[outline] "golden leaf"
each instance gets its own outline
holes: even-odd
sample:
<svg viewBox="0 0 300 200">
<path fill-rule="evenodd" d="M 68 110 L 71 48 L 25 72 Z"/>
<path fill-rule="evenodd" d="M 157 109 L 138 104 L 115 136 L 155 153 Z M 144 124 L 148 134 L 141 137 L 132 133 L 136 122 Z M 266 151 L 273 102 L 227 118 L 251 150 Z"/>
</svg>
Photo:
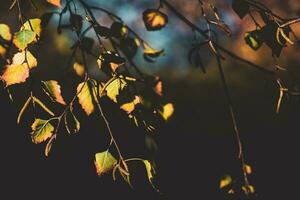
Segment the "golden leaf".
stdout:
<svg viewBox="0 0 300 200">
<path fill-rule="evenodd" d="M 7 50 L 6 49 L 6 48 L 1 45 L 0 46 L 0 56 L 4 58 L 5 55 Z"/>
<path fill-rule="evenodd" d="M 73 68 L 75 72 L 78 76 L 83 77 L 85 73 L 85 70 L 84 66 L 76 62 L 73 64 Z"/>
<path fill-rule="evenodd" d="M 168 16 L 158 10 L 154 9 L 147 9 L 147 10 L 143 12 L 143 18 L 145 25 L 147 29 L 147 30 L 152 31 L 158 30 L 162 28 L 167 24 L 168 20 Z"/>
<path fill-rule="evenodd" d="M 61 94 L 61 87 L 58 83 L 58 82 L 54 80 L 49 80 L 51 81 L 42 81 L 43 85 L 44 83 L 45 89 L 46 90 L 44 90 L 52 100 L 57 102 L 63 105 L 67 105 L 66 104 Z"/>
<path fill-rule="evenodd" d="M 41 27 L 41 19 L 37 18 L 33 18 L 35 19 L 30 19 L 25 22 L 21 28 L 21 30 L 26 30 L 33 31 L 39 38 L 42 30 Z"/>
<path fill-rule="evenodd" d="M 123 104 L 120 108 L 127 112 L 129 114 L 135 109 L 135 105 L 139 104 L 141 101 L 140 97 L 139 96 L 135 96 L 135 99 L 131 102 Z"/>
<path fill-rule="evenodd" d="M 28 51 L 25 51 L 19 52 L 14 55 L 12 59 L 12 64 L 18 65 L 22 64 L 26 64 L 26 67 L 28 63 L 28 67 L 31 69 L 37 66 L 37 61 L 35 57 L 30 53 L 30 51 L 26 50 Z"/>
<path fill-rule="evenodd" d="M 45 141 L 53 135 L 54 127 L 50 124 L 50 120 L 35 119 L 35 120 L 31 127 L 32 129 L 32 139 L 33 143 L 37 144 Z"/>
<path fill-rule="evenodd" d="M 77 87 L 77 96 L 79 100 L 79 102 L 81 106 L 87 115 L 90 115 L 94 110 L 94 105 L 92 96 L 91 91 L 89 87 L 87 82 L 81 82 Z"/>
<path fill-rule="evenodd" d="M 142 161 L 144 162 L 147 173 L 148 178 L 150 183 L 152 183 L 153 176 L 152 171 L 152 167 L 149 161 L 147 160 Z"/>
<path fill-rule="evenodd" d="M 57 7 L 61 7 L 61 0 L 47 0 L 47 2 Z"/>
<path fill-rule="evenodd" d="M 12 37 L 12 34 L 11 34 L 9 26 L 5 24 L 0 24 L 0 37 L 1 37 L 5 40 L 10 41 Z"/>
<path fill-rule="evenodd" d="M 151 47 L 146 43 L 143 43 L 144 51 L 144 55 L 145 55 L 149 56 L 153 58 L 157 57 L 161 55 L 164 55 L 164 50 L 157 50 Z"/>
<path fill-rule="evenodd" d="M 167 121 L 173 114 L 174 112 L 174 107 L 172 103 L 169 103 L 163 106 L 163 110 L 164 111 L 160 112 L 162 116 L 164 119 L 165 120 Z"/>
<path fill-rule="evenodd" d="M 117 163 L 117 161 L 110 152 L 106 151 L 102 152 L 96 154 L 95 156 L 95 160 L 94 162 L 98 176 L 101 176 L 103 173 L 107 173 L 108 171 L 112 170 Z"/>
<path fill-rule="evenodd" d="M 108 81 L 104 86 L 102 90 L 101 95 L 103 95 L 104 91 L 106 91 L 106 95 L 113 101 L 116 103 L 117 103 L 117 96 L 118 96 L 120 91 L 124 89 L 124 86 L 125 88 L 127 84 L 125 80 L 121 78 L 115 77 L 114 77 Z"/>
<path fill-rule="evenodd" d="M 246 164 L 244 167 L 244 169 L 247 174 L 251 174 L 252 172 L 252 167 L 251 166 Z"/>
<path fill-rule="evenodd" d="M 221 189 L 231 184 L 232 183 L 232 179 L 231 176 L 227 175 L 225 175 L 220 181 L 219 188 Z"/>
<path fill-rule="evenodd" d="M 255 193 L 255 189 L 254 186 L 250 185 L 248 187 L 246 186 L 242 186 L 242 190 L 246 193 L 254 194 Z"/>
<path fill-rule="evenodd" d="M 29 76 L 29 70 L 27 66 L 25 64 L 17 65 L 11 64 L 13 65 L 10 65 L 6 66 L 3 74 L 1 77 L 1 79 L 5 81 L 6 86 L 9 86 L 15 84 L 21 83 L 26 81 L 26 80 Z"/>
</svg>

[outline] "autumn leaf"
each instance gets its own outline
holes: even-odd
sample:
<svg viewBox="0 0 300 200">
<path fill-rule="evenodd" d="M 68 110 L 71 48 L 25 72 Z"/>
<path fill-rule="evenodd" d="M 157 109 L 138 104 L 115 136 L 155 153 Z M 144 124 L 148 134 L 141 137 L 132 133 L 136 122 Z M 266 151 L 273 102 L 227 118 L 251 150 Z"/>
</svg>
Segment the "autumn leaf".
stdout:
<svg viewBox="0 0 300 200">
<path fill-rule="evenodd" d="M 2 76 L 1 77 L 2 80 L 5 81 L 6 86 L 10 86 L 11 85 L 25 82 L 28 77 L 29 77 L 29 69 L 26 65 L 22 64 L 18 65 L 13 64 L 11 65 L 7 65 Z"/>
<path fill-rule="evenodd" d="M 33 18 L 35 19 L 30 19 L 25 22 L 21 28 L 21 30 L 26 30 L 33 31 L 39 38 L 42 30 L 41 27 L 41 19 L 37 18 Z"/>
<path fill-rule="evenodd" d="M 114 167 L 117 163 L 117 161 L 110 152 L 106 151 L 95 154 L 95 159 L 94 164 L 95 162 L 96 171 L 98 175 L 99 176 L 100 176 L 104 173 L 106 173 L 113 169 Z"/>
<path fill-rule="evenodd" d="M 129 114 L 135 109 L 135 106 L 141 102 L 141 100 L 139 96 L 135 96 L 135 99 L 131 102 L 123 104 L 120 108 L 125 111 Z"/>
<path fill-rule="evenodd" d="M 9 26 L 5 24 L 0 24 L 0 37 L 1 37 L 5 40 L 10 41 L 12 37 L 12 34 L 11 34 Z"/>
<path fill-rule="evenodd" d="M 7 51 L 6 48 L 1 45 L 0 46 L 0 56 L 4 58 L 6 54 Z"/>
<path fill-rule="evenodd" d="M 157 50 L 153 48 L 146 43 L 143 43 L 144 50 L 143 54 L 144 52 L 144 57 L 146 61 L 152 62 L 156 61 L 153 59 L 156 58 L 162 55 L 164 55 L 164 51 L 163 49 L 161 50 Z"/>
<path fill-rule="evenodd" d="M 61 6 L 61 0 L 47 0 L 47 2 L 55 6 L 60 8 Z"/>
<path fill-rule="evenodd" d="M 174 107 L 172 103 L 169 103 L 163 106 L 163 110 L 161 111 L 160 112 L 161 116 L 162 114 L 163 119 L 167 121 L 173 114 L 174 112 Z"/>
<path fill-rule="evenodd" d="M 147 10 L 143 12 L 143 19 L 146 27 L 148 31 L 154 31 L 162 29 L 167 23 L 168 21 L 168 16 L 156 9 L 147 9 Z"/>
<path fill-rule="evenodd" d="M 73 64 L 73 68 L 75 72 L 78 76 L 83 77 L 85 73 L 85 70 L 84 66 L 76 62 Z"/>
<path fill-rule="evenodd" d="M 23 64 L 26 66 L 27 66 L 31 69 L 37 66 L 38 63 L 37 62 L 36 58 L 32 55 L 30 51 L 26 50 L 28 51 L 25 51 L 19 52 L 14 55 L 12 59 L 12 64 L 18 65 Z"/>
<path fill-rule="evenodd" d="M 255 193 L 255 189 L 253 185 L 249 185 L 247 186 L 242 186 L 242 190 L 247 194 L 247 193 L 254 194 Z"/>
<path fill-rule="evenodd" d="M 152 183 L 153 175 L 152 170 L 153 172 L 152 167 L 152 166 L 148 160 L 144 160 L 143 162 L 144 162 L 147 173 L 148 179 L 150 183 Z"/>
<path fill-rule="evenodd" d="M 230 175 L 225 175 L 225 177 L 224 175 L 220 181 L 219 188 L 221 189 L 226 187 L 232 183 L 232 179 Z"/>
<path fill-rule="evenodd" d="M 246 44 L 248 44 L 253 50 L 257 50 L 262 46 L 263 42 L 261 39 L 260 32 L 260 30 L 256 30 L 249 32 L 245 33 L 244 39 L 245 39 Z"/>
<path fill-rule="evenodd" d="M 252 172 L 252 167 L 251 166 L 246 164 L 244 167 L 244 169 L 247 174 L 251 174 Z"/>
<path fill-rule="evenodd" d="M 87 82 L 81 82 L 77 87 L 77 96 L 79 100 L 79 102 L 81 106 L 87 115 L 90 115 L 94 110 L 94 106 L 93 99 L 90 88 L 89 87 Z"/>
<path fill-rule="evenodd" d="M 63 105 L 67 105 L 66 104 L 61 94 L 61 87 L 58 83 L 58 82 L 54 80 L 49 80 L 51 81 L 42 81 L 43 84 L 45 88 L 44 90 L 45 92 L 52 100 L 57 102 Z"/>
<path fill-rule="evenodd" d="M 117 77 L 114 77 L 108 81 L 104 86 L 101 93 L 102 96 L 105 90 L 107 96 L 113 101 L 116 103 L 117 103 L 117 96 L 119 95 L 120 91 L 124 89 L 124 86 L 125 88 L 127 84 L 125 80 L 121 78 Z"/>
<path fill-rule="evenodd" d="M 53 135 L 54 127 L 51 125 L 50 120 L 36 119 L 35 120 L 31 127 L 32 129 L 32 139 L 33 143 L 37 144 L 45 141 Z"/>
<path fill-rule="evenodd" d="M 17 48 L 21 49 L 19 50 L 24 50 L 28 45 L 34 41 L 35 37 L 35 33 L 33 31 L 29 30 L 22 30 L 20 31 L 15 33 L 13 40 L 13 42 Z"/>
</svg>

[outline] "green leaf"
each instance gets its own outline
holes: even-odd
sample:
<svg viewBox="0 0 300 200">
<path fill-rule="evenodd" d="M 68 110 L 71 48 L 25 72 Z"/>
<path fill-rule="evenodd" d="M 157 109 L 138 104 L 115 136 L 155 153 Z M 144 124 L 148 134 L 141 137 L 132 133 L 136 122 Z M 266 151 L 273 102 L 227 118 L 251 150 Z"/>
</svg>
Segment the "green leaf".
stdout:
<svg viewBox="0 0 300 200">
<path fill-rule="evenodd" d="M 77 87 L 77 96 L 80 104 L 83 109 L 87 115 L 89 115 L 94 112 L 94 106 L 93 99 L 90 88 L 89 87 L 88 82 L 81 82 Z"/>
<path fill-rule="evenodd" d="M 101 93 L 101 96 L 104 95 L 104 91 L 105 91 L 107 96 L 113 101 L 116 103 L 117 103 L 117 96 L 119 95 L 120 91 L 124 89 L 127 85 L 126 81 L 123 79 L 118 77 L 114 77 L 108 81 L 104 86 Z"/>
<path fill-rule="evenodd" d="M 44 90 L 45 92 L 52 100 L 57 102 L 63 105 L 67 105 L 66 104 L 61 94 L 61 87 L 58 83 L 58 82 L 54 80 L 49 80 L 51 81 L 42 81 L 43 84 L 45 88 Z"/>
<path fill-rule="evenodd" d="M 37 144 L 45 141 L 53 135 L 54 127 L 50 124 L 50 120 L 36 119 L 35 120 L 31 127 L 32 129 L 32 139 L 33 143 Z"/>
<path fill-rule="evenodd" d="M 245 33 L 245 34 L 244 38 L 246 43 L 254 50 L 257 50 L 262 46 L 263 42 L 261 39 L 260 32 L 261 34 L 260 30 L 256 30 L 249 32 Z"/>
<path fill-rule="evenodd" d="M 13 40 L 13 42 L 17 48 L 21 49 L 19 50 L 24 50 L 28 45 L 34 41 L 35 37 L 35 33 L 33 31 L 29 30 L 22 30 L 20 31 L 15 33 Z"/>
<path fill-rule="evenodd" d="M 108 150 L 106 151 L 95 154 L 95 162 L 96 171 L 98 175 L 99 176 L 100 176 L 104 173 L 106 173 L 113 169 L 114 167 L 117 163 L 117 161 Z"/>
<path fill-rule="evenodd" d="M 33 18 L 35 19 L 30 19 L 25 22 L 22 27 L 21 30 L 26 30 L 33 31 L 39 38 L 42 30 L 41 27 L 41 19 L 37 18 Z"/>
<path fill-rule="evenodd" d="M 0 24 L 0 37 L 1 37 L 5 40 L 10 41 L 12 37 L 9 26 L 5 24 Z"/>
</svg>

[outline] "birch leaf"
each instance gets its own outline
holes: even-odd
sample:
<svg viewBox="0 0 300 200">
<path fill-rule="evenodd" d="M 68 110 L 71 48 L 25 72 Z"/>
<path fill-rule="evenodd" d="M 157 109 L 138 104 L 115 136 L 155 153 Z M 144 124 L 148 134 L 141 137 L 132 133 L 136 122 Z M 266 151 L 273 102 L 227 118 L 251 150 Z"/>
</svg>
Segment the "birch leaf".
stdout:
<svg viewBox="0 0 300 200">
<path fill-rule="evenodd" d="M 53 135 L 54 127 L 50 124 L 49 120 L 37 119 L 35 119 L 35 120 L 31 127 L 32 129 L 32 139 L 33 143 L 37 144 L 45 141 Z"/>
<path fill-rule="evenodd" d="M 42 81 L 43 85 L 44 83 L 45 90 L 44 90 L 46 93 L 52 100 L 57 102 L 63 105 L 67 105 L 66 104 L 61 94 L 61 87 L 58 83 L 58 82 L 54 80 L 49 80 L 51 81 Z"/>
<path fill-rule="evenodd" d="M 154 31 L 162 29 L 167 23 L 168 21 L 168 16 L 158 10 L 154 9 L 148 9 L 143 12 L 143 19 L 146 27 L 148 31 Z"/>
<path fill-rule="evenodd" d="M 29 70 L 27 66 L 25 64 L 17 65 L 12 64 L 12 65 L 7 65 L 2 76 L 1 75 L 1 79 L 5 81 L 7 87 L 11 85 L 25 82 L 26 80 L 29 76 Z"/>
<path fill-rule="evenodd" d="M 27 65 L 28 64 L 28 67 L 31 69 L 37 66 L 37 62 L 36 58 L 32 55 L 30 51 L 26 50 L 28 51 L 25 51 L 19 52 L 14 55 L 12 59 L 12 63 L 16 65 L 25 64 Z M 27 61 L 27 64 L 26 63 Z"/>
<path fill-rule="evenodd" d="M 1 37 L 5 40 L 10 41 L 12 37 L 9 26 L 5 24 L 0 24 L 0 37 Z"/>
<path fill-rule="evenodd" d="M 22 30 L 26 30 L 33 31 L 39 38 L 42 30 L 41 27 L 41 19 L 37 18 L 33 18 L 35 19 L 30 19 L 28 20 L 24 23 L 22 28 L 20 29 Z"/>
<path fill-rule="evenodd" d="M 148 178 L 150 183 L 152 183 L 153 176 L 152 171 L 152 167 L 149 161 L 147 160 L 142 161 L 144 162 L 147 173 Z"/>
<path fill-rule="evenodd" d="M 219 188 L 221 189 L 231 184 L 232 183 L 232 179 L 231 176 L 227 175 L 225 175 L 220 181 Z"/>
<path fill-rule="evenodd" d="M 79 100 L 79 102 L 81 106 L 87 115 L 90 115 L 94 110 L 94 105 L 92 96 L 91 91 L 87 83 L 83 82 L 79 84 L 77 88 L 77 96 Z"/>
<path fill-rule="evenodd" d="M 99 176 L 100 176 L 104 173 L 106 173 L 114 168 L 114 167 L 117 163 L 117 161 L 108 150 L 107 151 L 101 152 L 96 154 L 95 157 L 95 162 L 96 171 L 98 175 Z"/>
<path fill-rule="evenodd" d="M 57 7 L 61 7 L 61 0 L 47 0 L 47 2 Z"/>
<path fill-rule="evenodd" d="M 118 78 L 112 77 L 114 78 L 110 79 L 104 87 L 103 90 L 105 90 L 106 94 L 110 99 L 116 103 L 117 103 L 117 96 L 119 95 L 120 91 L 124 89 L 124 88 L 127 84 L 126 81 L 120 78 Z M 102 92 L 103 94 L 103 91 Z"/>
<path fill-rule="evenodd" d="M 13 40 L 13 44 L 14 42 L 15 46 L 21 50 L 24 50 L 28 45 L 34 41 L 35 37 L 35 33 L 33 31 L 29 30 L 22 30 L 16 33 L 15 34 Z"/>
</svg>

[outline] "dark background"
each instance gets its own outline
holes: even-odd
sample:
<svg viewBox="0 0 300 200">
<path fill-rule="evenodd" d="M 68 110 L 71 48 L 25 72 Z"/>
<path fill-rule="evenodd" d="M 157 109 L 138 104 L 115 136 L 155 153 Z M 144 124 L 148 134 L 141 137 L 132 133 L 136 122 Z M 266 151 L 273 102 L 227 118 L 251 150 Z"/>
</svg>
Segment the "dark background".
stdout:
<svg viewBox="0 0 300 200">
<path fill-rule="evenodd" d="M 171 51 L 175 46 L 170 46 L 167 50 L 167 56 L 156 64 L 145 64 L 142 68 L 152 74 L 160 75 L 164 83 L 164 93 L 170 101 L 174 103 L 175 113 L 169 122 L 158 127 L 158 133 L 154 136 L 159 144 L 159 151 L 157 155 L 161 199 L 230 199 L 218 188 L 220 179 L 225 174 L 230 174 L 236 181 L 241 180 L 241 167 L 237 158 L 238 150 L 225 98 L 214 62 L 207 60 L 208 71 L 206 75 L 199 70 L 187 65 L 185 52 L 189 49 L 184 48 Z M 16 125 L 16 117 L 23 101 L 26 97 L 26 91 L 20 92 L 21 87 L 12 92 L 20 103 L 11 103 L 7 94 L 1 87 L 0 98 L 1 127 L 0 154 L 0 180 L 1 186 L 0 199 L 88 199 L 159 199 L 158 195 L 147 183 L 143 166 L 137 163 L 132 166 L 134 190 L 119 179 L 115 184 L 108 174 L 98 179 L 93 162 L 95 152 L 101 151 L 107 143 L 107 134 L 102 121 L 96 115 L 83 119 L 80 133 L 69 137 L 62 129 L 49 158 L 43 156 L 43 145 L 33 145 L 30 136 L 31 113 L 27 112 L 25 121 L 20 125 Z M 299 99 L 292 97 L 284 99 L 280 115 L 275 113 L 278 90 L 273 77 L 232 61 L 228 60 L 224 67 L 236 111 L 247 163 L 252 166 L 253 174 L 249 177 L 257 192 L 257 199 L 269 200 L 274 199 L 298 199 L 299 175 L 299 130 L 300 110 Z M 144 143 L 145 133 L 133 126 L 121 111 L 104 98 L 103 103 L 117 140 L 122 141 L 120 146 L 128 157 L 148 156 Z M 48 68 L 54 66 L 58 69 L 65 64 L 65 60 L 46 56 L 40 56 L 40 66 Z M 297 60 L 287 59 L 285 63 L 291 71 L 289 75 L 294 76 L 297 83 L 299 79 L 299 64 Z M 1 6 L 1 19 L 9 23 L 10 19 L 17 19 L 15 13 L 4 19 L 8 12 Z M 121 1 L 127 5 L 138 5 L 141 12 L 149 2 L 141 3 L 133 1 Z M 50 47 L 43 45 L 34 54 L 49 55 Z M 187 39 L 180 42 L 164 43 L 164 45 L 173 45 L 185 47 L 191 42 Z M 148 38 L 160 45 L 155 38 L 161 38 L 158 32 Z M 163 34 L 167 34 L 172 30 L 170 25 Z M 53 70 L 49 72 L 50 77 L 58 71 Z M 57 79 L 63 78 L 66 74 L 60 74 Z M 269 63 L 259 58 L 260 63 Z M 235 199 L 246 199 L 242 195 Z M 144 64 L 137 56 L 137 62 Z M 176 20 L 169 23 L 177 24 Z M 119 8 L 113 5 L 113 10 Z M 222 5 L 227 1 L 220 1 Z M 179 64 L 178 60 L 184 60 Z"/>
</svg>

